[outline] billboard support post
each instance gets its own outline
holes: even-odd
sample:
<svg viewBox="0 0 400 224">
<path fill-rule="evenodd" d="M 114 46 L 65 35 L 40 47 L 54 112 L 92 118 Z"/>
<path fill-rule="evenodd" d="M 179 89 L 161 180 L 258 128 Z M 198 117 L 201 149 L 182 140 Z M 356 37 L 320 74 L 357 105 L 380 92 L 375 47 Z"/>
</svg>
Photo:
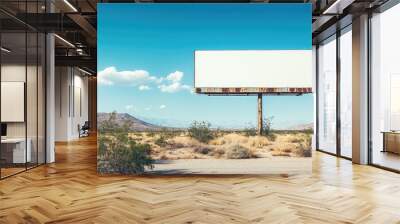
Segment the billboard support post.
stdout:
<svg viewBox="0 0 400 224">
<path fill-rule="evenodd" d="M 260 135 L 262 134 L 263 130 L 262 131 L 263 127 L 263 123 L 262 110 L 262 95 L 260 92 L 258 95 L 258 123 L 257 134 Z"/>
</svg>

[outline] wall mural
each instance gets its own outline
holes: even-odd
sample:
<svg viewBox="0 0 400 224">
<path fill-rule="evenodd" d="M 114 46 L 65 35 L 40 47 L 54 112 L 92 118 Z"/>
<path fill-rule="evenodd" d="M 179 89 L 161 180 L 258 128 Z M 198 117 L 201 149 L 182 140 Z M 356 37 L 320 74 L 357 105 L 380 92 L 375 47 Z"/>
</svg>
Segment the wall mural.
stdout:
<svg viewBox="0 0 400 224">
<path fill-rule="evenodd" d="M 313 116 L 311 29 L 311 4 L 108 4 L 98 4 L 98 172 L 102 174 L 289 174 L 311 172 L 311 144 L 313 136 Z"/>
</svg>

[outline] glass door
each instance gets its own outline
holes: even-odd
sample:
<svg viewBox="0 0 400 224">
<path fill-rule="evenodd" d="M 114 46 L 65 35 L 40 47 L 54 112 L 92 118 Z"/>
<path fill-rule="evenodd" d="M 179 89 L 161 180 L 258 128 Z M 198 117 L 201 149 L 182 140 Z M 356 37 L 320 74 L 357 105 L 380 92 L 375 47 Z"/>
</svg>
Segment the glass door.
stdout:
<svg viewBox="0 0 400 224">
<path fill-rule="evenodd" d="M 337 75 L 336 66 L 336 37 L 335 35 L 319 45 L 318 50 L 318 113 L 318 149 L 329 153 L 336 154 L 336 92 L 336 79 Z"/>
</svg>

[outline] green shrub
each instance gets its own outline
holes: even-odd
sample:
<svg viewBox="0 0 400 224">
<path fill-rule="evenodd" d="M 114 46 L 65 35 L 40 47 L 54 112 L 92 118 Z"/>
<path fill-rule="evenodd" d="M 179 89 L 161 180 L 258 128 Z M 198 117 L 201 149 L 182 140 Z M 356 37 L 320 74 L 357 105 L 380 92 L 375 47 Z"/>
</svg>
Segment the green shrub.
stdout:
<svg viewBox="0 0 400 224">
<path fill-rule="evenodd" d="M 256 128 L 252 127 L 248 127 L 244 129 L 244 135 L 248 137 L 251 136 L 255 136 L 257 135 L 257 131 Z"/>
<path fill-rule="evenodd" d="M 118 125 L 116 121 L 116 112 L 113 112 L 108 120 L 104 122 L 100 128 L 98 139 L 98 169 L 100 172 L 109 173 L 118 172 L 124 174 L 140 174 L 144 172 L 146 168 L 153 169 L 154 160 L 150 157 L 150 145 L 136 143 L 134 139 L 129 137 L 129 131 L 132 124 L 128 122 L 121 126 Z"/>
<path fill-rule="evenodd" d="M 229 147 L 226 153 L 227 158 L 230 159 L 247 159 L 252 157 L 252 155 L 251 151 L 247 148 L 240 145 L 234 145 L 230 147 Z"/>
<path fill-rule="evenodd" d="M 164 147 L 168 144 L 164 136 L 162 135 L 156 139 L 154 143 L 159 146 L 162 147 Z"/>
<path fill-rule="evenodd" d="M 206 143 L 207 143 L 214 138 L 213 134 L 210 128 L 211 126 L 212 125 L 208 122 L 204 121 L 200 122 L 194 121 L 188 130 L 189 136 L 201 142 Z"/>
<path fill-rule="evenodd" d="M 132 142 L 127 146 L 125 145 L 120 145 L 116 149 L 115 147 L 108 160 L 112 170 L 116 171 L 123 174 L 140 174 L 145 172 L 145 167 L 153 168 L 153 163 L 155 162 L 151 159 L 150 154 L 150 146 L 147 144 L 136 144 Z"/>
</svg>

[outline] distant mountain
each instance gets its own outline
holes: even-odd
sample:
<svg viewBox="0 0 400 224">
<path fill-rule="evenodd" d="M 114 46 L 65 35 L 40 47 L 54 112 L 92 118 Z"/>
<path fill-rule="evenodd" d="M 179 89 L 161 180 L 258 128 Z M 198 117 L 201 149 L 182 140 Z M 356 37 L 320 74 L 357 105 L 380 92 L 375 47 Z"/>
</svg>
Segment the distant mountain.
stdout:
<svg viewBox="0 0 400 224">
<path fill-rule="evenodd" d="M 306 124 L 302 124 L 293 126 L 287 129 L 292 130 L 306 130 L 313 129 L 314 127 L 314 123 L 310 123 Z"/>
<path fill-rule="evenodd" d="M 182 128 L 186 128 L 190 126 L 190 125 L 193 121 L 182 120 L 166 118 L 149 117 L 141 116 L 137 115 L 136 118 L 148 123 L 150 123 L 158 126 L 167 127 Z"/>
<path fill-rule="evenodd" d="M 127 113 L 117 113 L 116 116 L 116 123 L 120 126 L 124 125 L 125 123 L 130 122 L 132 123 L 131 127 L 131 131 L 159 131 L 163 129 L 164 128 L 170 129 L 170 128 L 152 124 L 149 123 L 136 118 L 131 115 Z M 107 121 L 110 117 L 111 113 L 98 113 L 97 116 L 97 120 L 99 125 L 100 125 L 105 121 Z"/>
</svg>

